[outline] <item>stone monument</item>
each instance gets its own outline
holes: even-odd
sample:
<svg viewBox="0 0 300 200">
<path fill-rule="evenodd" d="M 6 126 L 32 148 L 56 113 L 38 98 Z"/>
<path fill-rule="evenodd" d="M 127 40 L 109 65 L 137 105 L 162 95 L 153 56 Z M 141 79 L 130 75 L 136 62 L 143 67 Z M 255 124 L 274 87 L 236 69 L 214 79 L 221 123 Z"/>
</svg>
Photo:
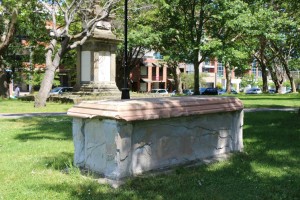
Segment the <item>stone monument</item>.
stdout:
<svg viewBox="0 0 300 200">
<path fill-rule="evenodd" d="M 77 56 L 77 80 L 76 84 L 75 89 L 82 91 L 88 92 L 105 93 L 111 94 L 112 93 L 120 93 L 119 89 L 117 88 L 115 80 L 116 74 L 116 56 L 117 44 L 120 42 L 112 32 L 111 29 L 111 19 L 107 19 L 106 21 L 102 21 L 98 22 L 92 36 L 81 46 L 77 48 L 78 53 Z"/>
<path fill-rule="evenodd" d="M 114 180 L 118 181 L 124 178 L 148 172 L 149 171 L 167 169 L 174 166 L 187 164 L 204 160 L 211 160 L 226 156 L 232 152 L 239 152 L 243 150 L 243 104 L 239 99 L 232 97 L 209 97 L 193 96 L 191 97 L 154 98 L 123 100 L 113 100 L 91 101 L 82 102 L 68 110 L 68 115 L 73 117 L 73 139 L 75 148 L 74 157 L 74 162 L 76 166 L 82 167 L 103 175 L 109 180 Z"/>
</svg>

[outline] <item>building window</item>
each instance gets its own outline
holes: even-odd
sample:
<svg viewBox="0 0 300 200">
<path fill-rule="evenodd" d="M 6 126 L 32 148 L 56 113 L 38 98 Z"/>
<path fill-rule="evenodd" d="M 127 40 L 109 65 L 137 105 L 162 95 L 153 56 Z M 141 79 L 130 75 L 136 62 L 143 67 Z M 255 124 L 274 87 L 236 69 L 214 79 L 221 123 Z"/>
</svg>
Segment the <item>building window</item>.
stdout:
<svg viewBox="0 0 300 200">
<path fill-rule="evenodd" d="M 257 64 L 255 59 L 252 64 L 252 69 L 251 70 L 252 74 L 256 77 L 257 71 L 257 65 L 256 67 Z"/>
<path fill-rule="evenodd" d="M 218 77 L 223 77 L 224 71 L 224 69 L 222 63 L 219 63 L 218 61 L 217 69 L 217 73 Z"/>
<path fill-rule="evenodd" d="M 148 67 L 142 66 L 141 67 L 141 75 L 145 75 L 144 76 L 148 75 Z"/>
<path fill-rule="evenodd" d="M 163 76 L 163 66 L 160 66 L 159 69 L 159 76 Z"/>
<path fill-rule="evenodd" d="M 153 56 L 154 58 L 159 60 L 164 58 L 163 57 L 159 52 L 157 52 L 153 54 Z"/>
<path fill-rule="evenodd" d="M 156 67 L 152 67 L 152 76 L 156 76 Z"/>
<path fill-rule="evenodd" d="M 204 65 L 202 65 L 202 72 L 210 73 L 214 73 L 214 69 L 215 70 L 213 65 L 211 65 L 211 62 L 209 58 L 206 58 L 204 62 Z"/>
<path fill-rule="evenodd" d="M 194 73 L 194 65 L 190 63 L 189 62 L 186 66 L 186 69 L 187 73 Z"/>
<path fill-rule="evenodd" d="M 256 66 L 252 66 L 252 70 L 251 70 L 253 75 L 256 76 L 257 71 L 257 67 Z"/>
<path fill-rule="evenodd" d="M 262 71 L 260 70 L 258 70 L 258 77 L 262 77 Z"/>
<path fill-rule="evenodd" d="M 205 64 L 203 65 L 207 66 L 210 66 L 210 59 L 208 58 L 205 59 Z"/>
<path fill-rule="evenodd" d="M 210 73 L 209 68 L 202 67 L 202 72 L 207 73 L 209 73 L 209 71 Z"/>
</svg>

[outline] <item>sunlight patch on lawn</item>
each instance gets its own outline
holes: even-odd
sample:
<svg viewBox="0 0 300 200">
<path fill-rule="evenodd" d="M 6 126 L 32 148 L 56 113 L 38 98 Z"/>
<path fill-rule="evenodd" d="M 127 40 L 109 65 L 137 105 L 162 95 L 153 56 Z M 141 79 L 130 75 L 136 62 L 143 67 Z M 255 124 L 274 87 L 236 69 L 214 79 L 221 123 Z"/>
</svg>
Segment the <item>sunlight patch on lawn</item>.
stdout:
<svg viewBox="0 0 300 200">
<path fill-rule="evenodd" d="M 259 176 L 263 177 L 278 178 L 283 177 L 288 175 L 288 172 L 284 171 L 281 167 L 275 167 L 271 165 L 267 165 L 259 163 L 254 161 L 255 162 L 251 162 L 250 164 L 253 171 L 254 172 Z"/>
</svg>

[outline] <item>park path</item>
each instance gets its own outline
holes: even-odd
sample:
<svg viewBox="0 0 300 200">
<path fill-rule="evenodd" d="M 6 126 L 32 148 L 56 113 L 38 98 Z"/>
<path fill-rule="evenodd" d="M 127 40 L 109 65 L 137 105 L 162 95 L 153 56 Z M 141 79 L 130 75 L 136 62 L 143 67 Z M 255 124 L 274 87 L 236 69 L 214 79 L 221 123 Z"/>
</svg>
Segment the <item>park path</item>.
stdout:
<svg viewBox="0 0 300 200">
<path fill-rule="evenodd" d="M 0 118 L 11 118 L 13 119 L 25 117 L 39 117 L 56 116 L 66 116 L 67 114 L 67 112 L 50 112 L 48 113 L 0 113 Z M 270 111 L 282 111 L 299 112 L 300 114 L 300 108 L 246 108 L 245 107 L 244 112 L 253 112 Z"/>
<path fill-rule="evenodd" d="M 48 113 L 0 113 L 0 118 L 11 118 L 13 119 L 25 117 L 39 117 L 56 116 L 65 116 L 68 114 L 65 112 L 50 112 Z"/>
</svg>

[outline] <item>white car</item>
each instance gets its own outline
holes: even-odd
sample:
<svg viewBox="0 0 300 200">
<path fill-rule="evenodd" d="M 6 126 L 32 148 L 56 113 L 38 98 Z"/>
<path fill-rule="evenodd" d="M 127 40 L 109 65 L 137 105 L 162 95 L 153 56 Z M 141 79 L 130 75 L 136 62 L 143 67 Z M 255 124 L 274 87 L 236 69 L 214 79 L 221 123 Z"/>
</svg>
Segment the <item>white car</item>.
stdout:
<svg viewBox="0 0 300 200">
<path fill-rule="evenodd" d="M 165 89 L 153 89 L 152 88 L 151 93 L 162 94 L 168 94 L 168 91 Z"/>
<path fill-rule="evenodd" d="M 247 90 L 246 93 L 247 94 L 261 94 L 262 92 L 260 88 L 251 88 Z"/>
</svg>

